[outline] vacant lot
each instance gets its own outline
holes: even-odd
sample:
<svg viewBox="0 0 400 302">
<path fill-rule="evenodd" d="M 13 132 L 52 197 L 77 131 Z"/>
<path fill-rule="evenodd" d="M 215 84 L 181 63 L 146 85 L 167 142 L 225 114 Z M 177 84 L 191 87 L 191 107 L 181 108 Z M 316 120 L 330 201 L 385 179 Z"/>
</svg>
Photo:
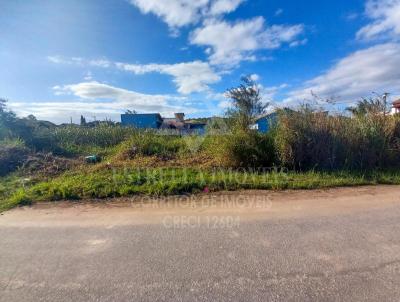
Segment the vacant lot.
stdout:
<svg viewBox="0 0 400 302">
<path fill-rule="evenodd" d="M 351 116 L 347 111 L 328 114 L 320 108 L 301 106 L 295 110 L 286 108 L 277 111 L 268 119 L 269 131 L 265 134 L 252 129 L 253 123 L 266 112 L 257 112 L 259 99 L 255 90 L 248 98 L 236 99 L 232 95 L 233 107 L 223 118 L 208 118 L 204 135 L 169 129 L 136 129 L 108 121 L 77 125 L 57 125 L 31 117 L 23 118 L 17 116 L 5 106 L 6 102 L 0 100 L 0 212 L 17 206 L 46 201 L 77 200 L 96 198 L 129 197 L 137 195 L 154 196 L 251 189 L 279 190 L 290 189 L 318 189 L 347 186 L 382 184 L 400 185 L 400 115 L 388 115 L 386 97 L 364 100 L 352 109 Z M 248 83 L 249 87 L 239 86 L 245 95 L 259 86 Z M 255 109 L 242 112 L 243 107 Z M 243 102 L 251 102 L 245 106 L 239 105 Z"/>
</svg>

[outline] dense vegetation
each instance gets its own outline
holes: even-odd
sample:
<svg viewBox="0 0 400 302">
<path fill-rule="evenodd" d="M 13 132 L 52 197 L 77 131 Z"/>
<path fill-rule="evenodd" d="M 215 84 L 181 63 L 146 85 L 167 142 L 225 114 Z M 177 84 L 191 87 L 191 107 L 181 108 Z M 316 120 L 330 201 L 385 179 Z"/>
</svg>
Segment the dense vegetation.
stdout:
<svg viewBox="0 0 400 302">
<path fill-rule="evenodd" d="M 116 197 L 137 194 L 172 194 L 219 190 L 308 188 L 385 183 L 390 184 L 400 184 L 400 120 L 399 116 L 387 114 L 386 99 L 376 98 L 360 102 L 358 106 L 348 109 L 352 113 L 331 114 L 305 106 L 294 110 L 280 110 L 269 134 L 261 134 L 250 127 L 256 117 L 264 113 L 265 109 L 254 83 L 246 81 L 241 86 L 229 91 L 234 104 L 225 118 L 209 119 L 206 136 L 183 135 L 158 131 L 142 131 L 108 122 L 91 125 L 59 125 L 37 120 L 32 116 L 22 119 L 7 109 L 5 101 L 0 101 L 0 210 L 37 201 L 50 200 Z M 85 164 L 84 155 L 97 154 L 103 159 L 99 164 Z"/>
</svg>

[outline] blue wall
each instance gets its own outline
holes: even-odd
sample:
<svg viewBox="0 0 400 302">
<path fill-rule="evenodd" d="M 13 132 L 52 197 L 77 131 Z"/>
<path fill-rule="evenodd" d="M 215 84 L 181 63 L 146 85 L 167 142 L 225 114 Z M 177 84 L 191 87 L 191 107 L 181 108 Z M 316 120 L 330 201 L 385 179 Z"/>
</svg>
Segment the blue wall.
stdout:
<svg viewBox="0 0 400 302">
<path fill-rule="evenodd" d="M 194 134 L 204 135 L 206 131 L 205 132 L 206 128 L 206 124 L 191 124 L 190 127 L 190 133 L 196 133 Z"/>
<path fill-rule="evenodd" d="M 125 126 L 130 126 L 135 127 L 140 129 L 147 128 L 157 129 L 161 126 L 162 122 L 162 117 L 158 114 L 122 114 L 121 117 L 121 124 Z"/>
<path fill-rule="evenodd" d="M 261 133 L 265 133 L 269 132 L 269 131 L 273 125 L 273 123 L 275 123 L 277 119 L 277 113 L 274 112 L 257 120 L 256 123 L 258 127 L 258 131 Z"/>
</svg>

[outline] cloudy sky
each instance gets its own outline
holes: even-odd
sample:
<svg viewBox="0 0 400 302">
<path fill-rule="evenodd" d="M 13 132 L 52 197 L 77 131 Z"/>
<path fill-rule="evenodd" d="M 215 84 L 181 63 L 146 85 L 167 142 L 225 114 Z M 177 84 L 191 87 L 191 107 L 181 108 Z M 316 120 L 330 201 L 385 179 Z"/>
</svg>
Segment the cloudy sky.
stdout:
<svg viewBox="0 0 400 302">
<path fill-rule="evenodd" d="M 0 96 L 9 100 L 9 106 L 20 115 L 35 114 L 38 118 L 59 122 L 77 121 L 82 113 L 88 120 L 109 118 L 118 121 L 120 113 L 128 109 L 140 112 L 159 112 L 166 116 L 181 110 L 191 117 L 201 117 L 221 114 L 228 105 L 222 94 L 226 89 L 237 85 L 242 75 L 251 75 L 260 85 L 264 100 L 282 104 L 291 104 L 311 99 L 311 91 L 322 98 L 333 97 L 341 104 L 351 103 L 374 92 L 378 93 L 389 92 L 394 96 L 400 95 L 400 0 L 344 0 L 330 1 L 312 0 L 302 1 L 280 0 L 39 0 L 0 0 Z"/>
</svg>

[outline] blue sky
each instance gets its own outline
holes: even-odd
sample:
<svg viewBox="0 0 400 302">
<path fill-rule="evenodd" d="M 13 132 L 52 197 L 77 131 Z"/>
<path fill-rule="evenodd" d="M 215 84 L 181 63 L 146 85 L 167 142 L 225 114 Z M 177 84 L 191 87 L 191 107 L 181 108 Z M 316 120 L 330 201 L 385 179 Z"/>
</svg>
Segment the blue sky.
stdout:
<svg viewBox="0 0 400 302">
<path fill-rule="evenodd" d="M 58 122 L 78 121 L 82 113 L 88 120 L 110 118 L 119 121 L 119 114 L 128 109 L 144 112 L 161 112 L 165 117 L 179 110 L 194 118 L 222 114 L 228 104 L 223 95 L 225 90 L 238 84 L 241 76 L 250 74 L 259 84 L 264 100 L 278 106 L 291 105 L 311 99 L 311 90 L 321 98 L 333 97 L 344 106 L 372 93 L 390 92 L 394 98 L 400 94 L 400 0 L 304 1 L 224 0 L 0 0 L 0 96 L 9 100 L 9 106 L 20 115 L 34 114 L 39 118 Z"/>
</svg>

